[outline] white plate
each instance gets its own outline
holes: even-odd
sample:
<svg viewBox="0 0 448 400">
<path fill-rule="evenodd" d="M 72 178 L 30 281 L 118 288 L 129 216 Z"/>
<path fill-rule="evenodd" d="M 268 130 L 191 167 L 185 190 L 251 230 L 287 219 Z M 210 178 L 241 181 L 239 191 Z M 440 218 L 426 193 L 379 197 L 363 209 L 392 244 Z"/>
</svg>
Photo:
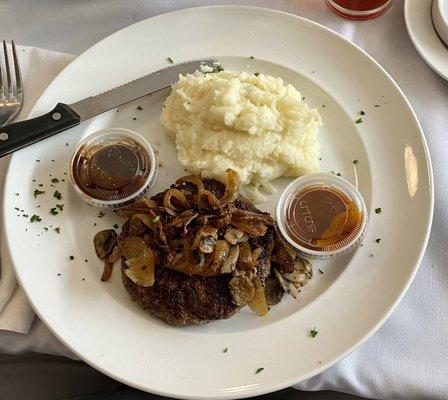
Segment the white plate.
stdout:
<svg viewBox="0 0 448 400">
<path fill-rule="evenodd" d="M 433 0 L 432 7 L 432 17 L 434 26 L 438 34 L 446 46 L 448 42 L 448 0 Z"/>
<path fill-rule="evenodd" d="M 448 80 L 448 48 L 437 34 L 433 24 L 431 9 L 432 9 L 432 0 L 406 0 L 404 7 L 405 20 L 407 29 L 410 37 L 415 47 L 421 56 L 432 69 L 445 79 Z"/>
<path fill-rule="evenodd" d="M 155 191 L 165 187 L 184 172 L 176 160 L 174 147 L 162 131 L 158 118 L 166 92 L 153 95 L 95 119 L 67 132 L 16 153 L 11 160 L 5 188 L 4 211 L 5 231 L 18 277 L 36 312 L 66 345 L 88 363 L 117 380 L 144 390 L 180 398 L 241 398 L 280 389 L 317 374 L 345 356 L 374 332 L 384 321 L 404 294 L 413 278 L 427 242 L 433 207 L 432 173 L 426 143 L 417 119 L 404 95 L 379 64 L 356 46 L 324 27 L 299 17 L 271 10 L 246 7 L 205 7 L 185 10 L 146 20 L 126 28 L 98 43 L 75 60 L 50 85 L 33 110 L 34 115 L 45 112 L 58 101 L 70 102 L 115 86 L 167 65 L 168 55 L 177 61 L 215 56 L 221 59 L 225 68 L 263 72 L 280 76 L 300 88 L 307 101 L 321 111 L 324 124 L 320 134 L 323 150 L 322 170 L 333 170 L 354 181 L 353 159 L 357 159 L 359 185 L 370 211 L 370 224 L 363 247 L 350 256 L 336 261 L 316 263 L 315 278 L 305 287 L 297 302 L 289 298 L 272 309 L 268 317 L 260 319 L 246 309 L 231 319 L 197 327 L 173 328 L 153 318 L 130 301 L 121 284 L 118 267 L 108 283 L 100 283 L 101 264 L 94 255 L 92 240 L 95 231 L 112 225 L 115 216 L 95 217 L 98 211 L 81 203 L 69 188 L 67 181 L 54 184 L 62 192 L 65 209 L 55 217 L 47 211 L 56 204 L 49 176 L 62 178 L 74 146 L 86 135 L 100 128 L 120 126 L 139 131 L 151 140 L 160 153 L 162 165 Z M 31 223 L 20 213 L 41 214 L 43 222 Z M 39 182 L 44 185 L 45 194 L 32 198 Z M 51 225 L 61 228 L 60 234 L 42 229 Z M 363 123 L 355 124 L 361 109 L 366 112 Z M 272 210 L 277 196 L 261 207 Z M 308 332 L 314 327 L 320 332 L 313 340 Z M 382 207 L 382 214 L 375 214 L 374 208 Z M 255 374 L 258 367 L 265 367 L 261 373 Z"/>
</svg>

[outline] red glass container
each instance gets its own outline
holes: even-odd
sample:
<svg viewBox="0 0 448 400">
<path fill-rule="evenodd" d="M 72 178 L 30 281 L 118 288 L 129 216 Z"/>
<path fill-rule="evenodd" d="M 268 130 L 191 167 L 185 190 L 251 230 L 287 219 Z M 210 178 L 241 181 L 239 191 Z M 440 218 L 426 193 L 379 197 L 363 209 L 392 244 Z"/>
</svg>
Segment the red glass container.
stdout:
<svg viewBox="0 0 448 400">
<path fill-rule="evenodd" d="M 390 7 L 392 0 L 326 0 L 327 5 L 336 13 L 346 18 L 357 20 L 363 20 L 373 18 L 383 13 Z"/>
</svg>

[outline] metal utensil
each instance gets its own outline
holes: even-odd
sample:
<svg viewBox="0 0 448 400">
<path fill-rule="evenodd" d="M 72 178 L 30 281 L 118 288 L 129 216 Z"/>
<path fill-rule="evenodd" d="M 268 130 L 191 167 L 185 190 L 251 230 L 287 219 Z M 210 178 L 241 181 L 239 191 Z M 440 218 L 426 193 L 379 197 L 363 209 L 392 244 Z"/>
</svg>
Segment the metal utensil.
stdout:
<svg viewBox="0 0 448 400">
<path fill-rule="evenodd" d="M 23 92 L 20 65 L 14 41 L 11 41 L 12 55 L 12 67 L 10 62 L 11 58 L 8 53 L 8 47 L 6 41 L 2 40 L 3 54 L 3 58 L 0 52 L 0 126 L 12 121 L 19 113 L 23 104 Z"/>
<path fill-rule="evenodd" d="M 168 67 L 102 93 L 95 96 L 89 97 L 69 105 L 59 102 L 54 109 L 48 113 L 30 120 L 14 123 L 0 128 L 0 157 L 32 144 L 75 126 L 86 120 L 109 110 L 168 87 L 178 79 L 178 75 L 182 73 L 191 73 L 199 69 L 203 66 L 213 67 L 217 60 L 199 60 L 190 61 Z"/>
</svg>

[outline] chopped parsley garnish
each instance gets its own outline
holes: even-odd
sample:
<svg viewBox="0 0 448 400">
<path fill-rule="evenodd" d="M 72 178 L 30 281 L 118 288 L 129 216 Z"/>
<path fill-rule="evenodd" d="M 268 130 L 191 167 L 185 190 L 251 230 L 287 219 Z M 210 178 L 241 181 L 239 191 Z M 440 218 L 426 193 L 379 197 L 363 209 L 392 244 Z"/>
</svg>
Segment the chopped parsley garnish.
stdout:
<svg viewBox="0 0 448 400">
<path fill-rule="evenodd" d="M 19 196 L 19 193 L 15 193 L 16 196 Z"/>
<path fill-rule="evenodd" d="M 40 222 L 42 219 L 37 215 L 35 214 L 31 216 L 30 221 L 31 222 Z"/>
<path fill-rule="evenodd" d="M 74 260 L 74 256 L 72 255 L 70 255 L 69 258 L 72 262 Z"/>
<path fill-rule="evenodd" d="M 38 189 L 35 189 L 33 193 L 35 199 L 36 197 L 37 199 L 37 196 L 45 193 L 46 192 Z"/>
<path fill-rule="evenodd" d="M 14 207 L 15 210 L 20 211 L 20 208 L 18 207 Z"/>
<path fill-rule="evenodd" d="M 43 187 L 43 184 L 38 184 L 39 187 Z"/>
<path fill-rule="evenodd" d="M 105 213 L 106 212 L 100 211 L 97 215 L 98 218 L 100 218 L 104 217 Z"/>
<path fill-rule="evenodd" d="M 256 370 L 255 374 L 257 374 L 261 373 L 264 369 L 264 367 L 260 367 Z"/>
<path fill-rule="evenodd" d="M 170 57 L 166 57 L 168 58 L 166 59 L 170 64 L 174 64 L 174 60 Z"/>
<path fill-rule="evenodd" d="M 58 273 L 57 276 L 61 276 L 61 273 Z"/>
<path fill-rule="evenodd" d="M 377 238 L 375 241 L 376 243 L 380 243 L 382 239 L 381 238 Z"/>
<path fill-rule="evenodd" d="M 36 159 L 36 162 L 40 162 L 40 160 Z"/>
<path fill-rule="evenodd" d="M 358 160 L 353 160 L 353 164 L 355 165 L 358 164 Z"/>
<path fill-rule="evenodd" d="M 139 105 L 137 108 L 137 110 L 141 111 L 144 109 Z"/>
<path fill-rule="evenodd" d="M 53 183 L 59 183 L 59 180 L 56 178 L 52 178 L 51 181 Z"/>
<path fill-rule="evenodd" d="M 56 204 L 56 206 L 61 212 L 62 210 L 63 212 L 64 204 Z"/>
<path fill-rule="evenodd" d="M 88 263 L 88 260 L 86 259 L 83 261 L 86 263 Z"/>
<path fill-rule="evenodd" d="M 228 348 L 227 347 L 223 349 L 222 352 L 223 353 L 227 353 L 228 352 Z"/>
<path fill-rule="evenodd" d="M 360 112 L 360 115 L 365 115 L 366 114 L 362 109 Z"/>
<path fill-rule="evenodd" d="M 50 214 L 55 215 L 59 214 L 58 213 L 58 210 L 57 212 L 56 207 L 50 209 Z"/>
<path fill-rule="evenodd" d="M 376 208 L 375 211 L 376 214 L 380 214 L 382 212 L 382 208 L 380 207 L 378 208 Z"/>
<path fill-rule="evenodd" d="M 312 327 L 314 328 L 310 330 L 310 335 L 313 339 L 314 338 L 317 336 L 318 332 L 316 329 L 316 327 Z"/>
<path fill-rule="evenodd" d="M 254 56 L 249 56 L 250 59 L 254 59 Z"/>
<path fill-rule="evenodd" d="M 339 172 L 335 174 L 340 177 L 341 175 L 341 173 Z"/>
<path fill-rule="evenodd" d="M 152 219 L 152 223 L 157 223 L 160 219 L 160 215 L 158 215 Z"/>
<path fill-rule="evenodd" d="M 257 78 L 260 74 L 259 72 L 255 72 L 254 74 Z"/>
<path fill-rule="evenodd" d="M 56 190 L 53 195 L 53 197 L 59 200 L 63 199 L 62 198 L 62 194 L 57 190 Z"/>
<path fill-rule="evenodd" d="M 370 258 L 374 257 L 374 254 L 370 253 L 369 252 L 369 256 Z"/>
<path fill-rule="evenodd" d="M 60 227 L 56 227 L 55 229 L 54 227 L 54 231 L 59 234 L 60 234 Z"/>
<path fill-rule="evenodd" d="M 133 117 L 133 120 L 137 120 L 137 118 L 135 117 Z"/>
<path fill-rule="evenodd" d="M 318 270 L 320 274 L 324 274 L 324 272 L 320 269 L 318 269 Z"/>
<path fill-rule="evenodd" d="M 42 228 L 46 231 L 48 231 L 49 228 L 47 227 Z"/>
<path fill-rule="evenodd" d="M 114 229 L 118 229 L 119 226 L 117 226 L 119 225 L 115 223 L 113 226 Z"/>
<path fill-rule="evenodd" d="M 97 225 L 96 221 L 93 225 L 93 226 L 97 226 Z"/>
<path fill-rule="evenodd" d="M 363 120 L 361 117 L 359 118 L 354 122 L 357 124 L 364 122 L 363 121 Z"/>
<path fill-rule="evenodd" d="M 381 106 L 379 104 L 375 104 L 374 107 L 377 108 Z"/>
</svg>

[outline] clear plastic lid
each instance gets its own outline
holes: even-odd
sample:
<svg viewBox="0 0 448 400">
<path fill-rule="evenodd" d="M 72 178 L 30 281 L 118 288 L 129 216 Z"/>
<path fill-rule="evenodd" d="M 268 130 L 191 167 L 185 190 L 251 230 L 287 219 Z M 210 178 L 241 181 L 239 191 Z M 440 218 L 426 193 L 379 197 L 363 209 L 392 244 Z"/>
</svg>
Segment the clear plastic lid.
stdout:
<svg viewBox="0 0 448 400">
<path fill-rule="evenodd" d="M 79 144 L 72 157 L 69 168 L 69 175 L 71 183 L 76 193 L 87 203 L 94 206 L 106 208 L 120 208 L 135 202 L 145 194 L 154 183 L 157 175 L 157 163 L 154 151 L 149 142 L 138 133 L 124 128 L 111 128 L 99 131 L 87 137 Z"/>
<path fill-rule="evenodd" d="M 336 175 L 327 173 L 315 173 L 303 176 L 293 181 L 282 193 L 277 207 L 276 214 L 279 232 L 285 241 L 296 251 L 305 256 L 317 258 L 329 258 L 346 253 L 354 249 L 360 242 L 365 232 L 367 224 L 367 211 L 362 195 L 350 182 Z"/>
</svg>

